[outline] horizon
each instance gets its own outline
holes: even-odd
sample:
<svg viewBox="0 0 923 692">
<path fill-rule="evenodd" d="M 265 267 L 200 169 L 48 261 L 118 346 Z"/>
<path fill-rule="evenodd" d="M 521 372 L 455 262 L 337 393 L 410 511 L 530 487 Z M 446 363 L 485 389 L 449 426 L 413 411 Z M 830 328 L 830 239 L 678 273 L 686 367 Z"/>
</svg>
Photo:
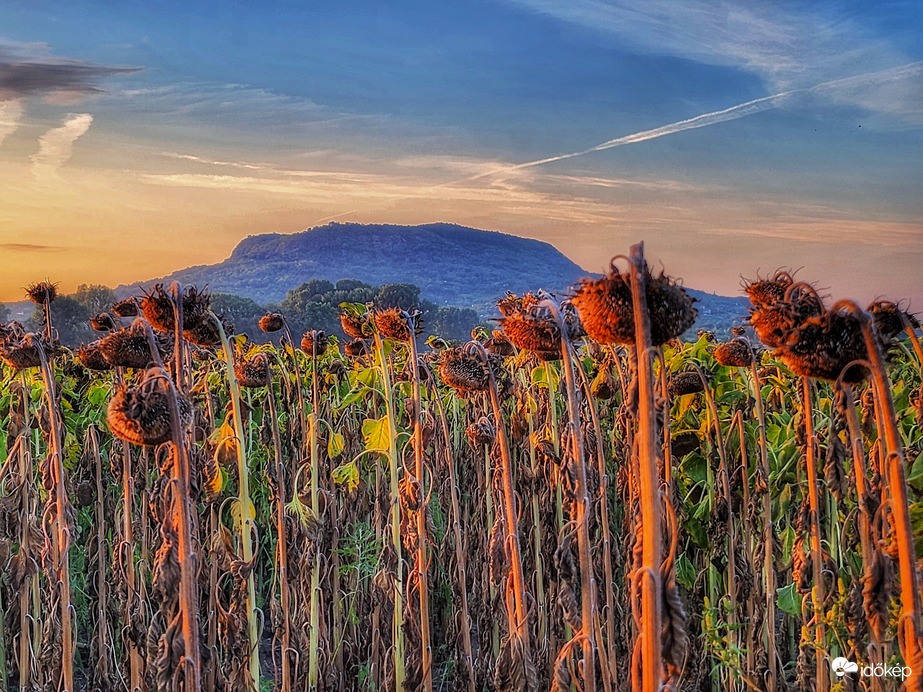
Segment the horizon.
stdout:
<svg viewBox="0 0 923 692">
<path fill-rule="evenodd" d="M 889 298 L 923 311 L 923 200 L 919 182 L 923 177 L 923 6 L 917 3 L 797 2 L 782 4 L 658 1 L 641 6 L 615 0 L 497 0 L 442 6 L 408 0 L 387 7 L 357 0 L 346 7 L 309 7 L 285 1 L 261 8 L 167 1 L 154 10 L 140 3 L 66 5 L 52 2 L 9 2 L 0 11 L 0 303 L 22 302 L 25 285 L 47 279 L 71 293 L 78 284 L 131 285 L 196 265 L 219 264 L 248 235 L 295 233 L 330 222 L 409 225 L 449 223 L 547 242 L 587 272 L 604 273 L 610 259 L 643 239 L 648 261 L 695 290 L 738 298 L 741 280 L 790 266 L 835 299 Z"/>
</svg>

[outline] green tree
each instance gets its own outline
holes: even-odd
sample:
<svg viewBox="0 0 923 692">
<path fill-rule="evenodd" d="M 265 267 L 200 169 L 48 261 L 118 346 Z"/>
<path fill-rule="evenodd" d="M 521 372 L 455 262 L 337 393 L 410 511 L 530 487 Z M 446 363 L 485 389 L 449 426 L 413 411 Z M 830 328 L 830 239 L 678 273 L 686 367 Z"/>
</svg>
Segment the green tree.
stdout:
<svg viewBox="0 0 923 692">
<path fill-rule="evenodd" d="M 107 311 L 116 300 L 115 292 L 111 289 L 104 285 L 98 284 L 80 284 L 70 297 L 87 307 L 90 315 L 96 315 L 102 312 Z"/>
<path fill-rule="evenodd" d="M 424 329 L 429 334 L 434 334 L 446 339 L 466 341 L 470 338 L 471 331 L 479 322 L 477 312 L 469 308 L 461 308 L 453 306 L 436 306 L 431 303 L 423 302 L 428 308 L 424 314 Z"/>
<path fill-rule="evenodd" d="M 398 307 L 404 310 L 411 310 L 419 307 L 420 301 L 420 288 L 414 284 L 408 283 L 392 283 L 381 286 L 375 299 L 375 306 L 379 308 L 385 308 Z"/>
<path fill-rule="evenodd" d="M 250 298 L 224 293 L 213 293 L 211 297 L 212 310 L 218 315 L 233 323 L 235 334 L 245 334 L 252 339 L 263 341 L 263 333 L 258 327 L 258 321 L 268 310 Z"/>
<path fill-rule="evenodd" d="M 90 325 L 89 320 L 92 315 L 88 307 L 80 301 L 69 295 L 65 295 L 57 298 L 51 305 L 51 321 L 61 343 L 72 348 L 94 340 L 98 337 Z M 30 328 L 38 332 L 42 331 L 44 322 L 41 310 L 37 308 L 32 316 Z"/>
</svg>

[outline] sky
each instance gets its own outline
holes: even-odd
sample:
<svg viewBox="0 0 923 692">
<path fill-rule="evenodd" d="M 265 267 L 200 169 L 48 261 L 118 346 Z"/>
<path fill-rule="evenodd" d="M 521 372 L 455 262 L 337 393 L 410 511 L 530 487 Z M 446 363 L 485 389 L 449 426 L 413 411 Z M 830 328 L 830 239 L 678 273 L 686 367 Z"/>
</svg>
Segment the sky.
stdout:
<svg viewBox="0 0 923 692">
<path fill-rule="evenodd" d="M 741 281 L 788 267 L 835 299 L 904 299 L 919 313 L 923 305 L 923 2 L 667 0 L 458 0 L 186 2 L 0 0 L 0 301 L 23 300 L 23 286 L 47 278 L 69 293 L 80 283 L 124 284 L 154 278 L 191 265 L 221 262 L 245 236 L 269 232 L 292 233 L 331 221 L 412 224 L 445 221 L 547 241 L 588 271 L 604 272 L 612 258 L 643 239 L 648 260 L 694 289 L 739 296 Z"/>
</svg>

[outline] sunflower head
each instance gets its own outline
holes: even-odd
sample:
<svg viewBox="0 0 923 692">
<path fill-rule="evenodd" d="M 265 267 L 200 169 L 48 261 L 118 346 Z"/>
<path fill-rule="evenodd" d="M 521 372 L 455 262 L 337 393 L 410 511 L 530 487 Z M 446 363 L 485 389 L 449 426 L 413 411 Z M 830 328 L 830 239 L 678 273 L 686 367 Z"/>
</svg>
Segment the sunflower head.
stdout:
<svg viewBox="0 0 923 692">
<path fill-rule="evenodd" d="M 668 387 L 670 395 L 674 397 L 697 393 L 704 391 L 705 386 L 698 372 L 694 371 L 686 371 L 673 374 L 669 379 Z"/>
<path fill-rule="evenodd" d="M 132 297 L 129 297 L 116 302 L 111 307 L 112 312 L 121 317 L 135 317 L 139 315 L 138 303 L 136 299 Z"/>
<path fill-rule="evenodd" d="M 99 346 L 99 340 L 80 346 L 75 353 L 75 357 L 78 362 L 86 368 L 91 370 L 102 371 L 110 370 L 112 367 L 108 361 L 104 358 Z"/>
<path fill-rule="evenodd" d="M 466 433 L 470 446 L 476 450 L 480 450 L 484 445 L 492 445 L 496 435 L 496 428 L 487 416 L 483 416 L 476 421 L 470 424 L 466 429 Z"/>
<path fill-rule="evenodd" d="M 368 353 L 368 349 L 364 340 L 360 338 L 356 338 L 344 344 L 344 351 L 348 357 L 356 358 L 364 356 Z"/>
<path fill-rule="evenodd" d="M 463 347 L 454 347 L 442 351 L 439 355 L 438 365 L 440 374 L 445 383 L 462 393 L 467 394 L 486 391 L 490 388 L 490 371 L 480 356 Z"/>
<path fill-rule="evenodd" d="M 90 324 L 94 331 L 101 332 L 108 332 L 119 328 L 115 320 L 108 312 L 102 312 L 90 318 Z"/>
<path fill-rule="evenodd" d="M 279 313 L 268 313 L 261 317 L 258 324 L 261 330 L 266 333 L 273 333 L 282 329 L 285 325 L 284 317 Z"/>
<path fill-rule="evenodd" d="M 583 280 L 572 300 L 578 311 L 586 333 L 600 344 L 635 344 L 634 307 L 629 273 L 621 273 L 613 260 L 608 275 L 600 278 Z M 649 315 L 652 345 L 658 346 L 680 335 L 692 326 L 697 316 L 697 311 L 693 306 L 695 299 L 688 295 L 684 289 L 663 273 L 658 276 L 651 274 L 649 266 L 645 264 L 644 268 L 645 298 Z"/>
<path fill-rule="evenodd" d="M 311 357 L 315 354 L 319 356 L 323 355 L 326 351 L 329 344 L 329 340 L 324 331 L 320 330 L 308 330 L 303 335 L 301 341 L 301 347 L 305 354 Z"/>
<path fill-rule="evenodd" d="M 165 371 L 156 368 L 146 372 L 139 386 L 133 387 L 124 384 L 119 386 L 109 403 L 107 411 L 107 421 L 114 435 L 133 444 L 148 446 L 155 446 L 170 440 L 173 432 L 170 415 L 169 398 L 176 395 L 181 425 L 187 426 L 192 422 L 193 408 L 190 402 L 183 396 L 176 394 Z"/>
<path fill-rule="evenodd" d="M 34 303 L 38 305 L 42 305 L 53 302 L 56 298 L 58 294 L 57 289 L 57 284 L 43 281 L 29 285 L 26 289 L 26 293 L 29 299 Z"/>
<path fill-rule="evenodd" d="M 758 277 L 755 281 L 745 281 L 744 290 L 753 305 L 757 307 L 772 305 L 784 300 L 787 289 L 795 282 L 788 271 L 778 270 L 772 277 L 764 279 Z"/>
<path fill-rule="evenodd" d="M 716 361 L 722 366 L 731 367 L 749 367 L 752 361 L 752 354 L 748 343 L 743 338 L 735 338 L 727 342 L 718 345 L 715 349 L 714 353 Z"/>
<path fill-rule="evenodd" d="M 234 371 L 240 386 L 246 388 L 256 388 L 266 386 L 271 382 L 271 370 L 268 358 L 265 353 L 257 353 L 247 358 L 243 361 L 235 364 Z"/>
<path fill-rule="evenodd" d="M 374 319 L 376 327 L 382 336 L 404 342 L 408 342 L 416 335 L 422 334 L 422 326 L 419 310 L 408 313 L 396 307 L 386 309 L 375 312 Z"/>
<path fill-rule="evenodd" d="M 370 326 L 366 319 L 357 316 L 346 311 L 339 312 L 339 318 L 343 332 L 347 335 L 355 339 L 362 339 L 370 337 L 372 334 Z"/>
<path fill-rule="evenodd" d="M 831 310 L 807 319 L 793 331 L 778 352 L 781 360 L 795 373 L 802 376 L 834 381 L 841 377 L 845 383 L 858 383 L 864 381 L 870 374 L 868 369 L 862 364 L 849 365 L 858 360 L 867 362 L 868 354 L 860 318 L 851 312 L 840 310 Z"/>
</svg>

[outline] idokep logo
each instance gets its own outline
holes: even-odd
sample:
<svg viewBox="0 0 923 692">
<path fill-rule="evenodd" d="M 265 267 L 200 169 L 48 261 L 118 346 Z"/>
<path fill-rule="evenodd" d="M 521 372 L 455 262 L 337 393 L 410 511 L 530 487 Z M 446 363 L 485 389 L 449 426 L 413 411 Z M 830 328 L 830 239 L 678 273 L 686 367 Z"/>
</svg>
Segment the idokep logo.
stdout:
<svg viewBox="0 0 923 692">
<path fill-rule="evenodd" d="M 837 657 L 831 661 L 831 666 L 833 671 L 838 677 L 842 677 L 849 672 L 858 672 L 859 668 L 858 664 L 843 657 Z"/>
<path fill-rule="evenodd" d="M 907 666 L 889 666 L 880 664 L 874 665 L 868 665 L 860 667 L 858 663 L 850 661 L 843 657 L 837 657 L 831 661 L 831 667 L 833 671 L 838 677 L 842 677 L 848 673 L 854 673 L 858 672 L 863 677 L 896 678 L 903 680 L 911 675 L 911 668 Z"/>
</svg>

